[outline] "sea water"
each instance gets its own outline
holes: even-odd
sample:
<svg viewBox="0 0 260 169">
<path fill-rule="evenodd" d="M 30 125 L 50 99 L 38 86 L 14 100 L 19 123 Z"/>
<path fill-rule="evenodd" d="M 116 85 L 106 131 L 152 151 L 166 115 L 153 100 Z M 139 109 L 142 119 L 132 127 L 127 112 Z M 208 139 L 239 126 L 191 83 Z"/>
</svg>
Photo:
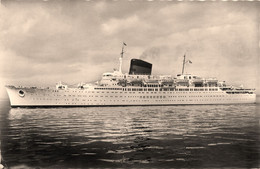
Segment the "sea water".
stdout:
<svg viewBox="0 0 260 169">
<path fill-rule="evenodd" d="M 10 168 L 77 168 L 100 167 L 115 168 L 143 167 L 156 168 L 183 167 L 189 168 L 194 167 L 198 168 L 207 167 L 235 167 L 255 168 L 259 167 L 259 116 L 258 104 L 214 105 L 158 106 L 105 107 L 58 108 L 10 108 L 9 101 L 5 99 L 0 101 L 0 115 L 2 164 Z"/>
</svg>

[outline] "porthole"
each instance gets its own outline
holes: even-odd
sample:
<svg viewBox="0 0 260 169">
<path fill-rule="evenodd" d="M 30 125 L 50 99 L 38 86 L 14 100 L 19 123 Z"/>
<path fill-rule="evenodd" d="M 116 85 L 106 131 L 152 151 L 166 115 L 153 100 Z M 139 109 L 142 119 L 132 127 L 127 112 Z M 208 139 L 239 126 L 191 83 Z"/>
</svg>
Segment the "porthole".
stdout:
<svg viewBox="0 0 260 169">
<path fill-rule="evenodd" d="M 19 92 L 18 92 L 20 97 L 24 97 L 25 96 L 25 92 L 23 90 L 19 90 Z"/>
</svg>

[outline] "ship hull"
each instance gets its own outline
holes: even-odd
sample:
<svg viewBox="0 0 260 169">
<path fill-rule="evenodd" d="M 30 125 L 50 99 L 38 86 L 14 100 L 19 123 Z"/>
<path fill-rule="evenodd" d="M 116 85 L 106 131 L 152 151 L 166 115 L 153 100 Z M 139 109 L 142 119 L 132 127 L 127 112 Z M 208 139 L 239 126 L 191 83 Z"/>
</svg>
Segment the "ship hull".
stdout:
<svg viewBox="0 0 260 169">
<path fill-rule="evenodd" d="M 228 94 L 218 88 L 211 89 L 207 88 L 201 88 L 200 90 L 194 91 L 196 89 L 186 89 L 190 91 L 181 91 L 177 89 L 170 91 L 160 91 L 160 89 L 148 89 L 145 91 L 140 88 L 96 88 L 84 89 L 72 88 L 64 90 L 50 89 L 46 88 L 42 89 L 36 88 L 26 88 L 10 86 L 6 87 L 10 101 L 11 107 L 70 107 L 93 106 L 141 106 L 172 105 L 187 105 L 210 104 L 233 104 L 256 103 L 256 93 Z"/>
</svg>

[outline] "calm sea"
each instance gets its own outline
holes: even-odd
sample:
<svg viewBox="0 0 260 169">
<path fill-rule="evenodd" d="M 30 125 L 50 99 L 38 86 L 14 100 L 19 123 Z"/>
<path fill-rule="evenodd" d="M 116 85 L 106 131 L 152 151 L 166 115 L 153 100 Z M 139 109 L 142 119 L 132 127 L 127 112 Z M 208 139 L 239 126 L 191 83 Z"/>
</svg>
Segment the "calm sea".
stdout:
<svg viewBox="0 0 260 169">
<path fill-rule="evenodd" d="M 77 168 L 100 167 L 114 168 L 115 167 L 124 168 L 135 167 L 163 168 L 174 167 L 195 168 L 232 167 L 255 168 L 260 167 L 259 163 L 260 153 L 259 138 L 260 134 L 259 121 L 258 104 L 222 105 L 174 106 L 155 106 L 149 107 L 145 106 L 133 107 L 96 107 L 74 108 L 42 108 L 38 109 L 22 108 L 10 108 L 8 100 L 0 100 L 0 111 L 1 143 L 2 163 L 9 168 Z"/>
</svg>

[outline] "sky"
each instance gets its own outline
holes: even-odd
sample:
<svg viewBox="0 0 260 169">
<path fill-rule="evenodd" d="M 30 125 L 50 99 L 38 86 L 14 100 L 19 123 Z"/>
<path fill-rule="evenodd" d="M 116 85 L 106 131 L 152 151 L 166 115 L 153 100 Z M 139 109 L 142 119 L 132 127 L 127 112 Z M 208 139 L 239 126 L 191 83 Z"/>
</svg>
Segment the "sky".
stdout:
<svg viewBox="0 0 260 169">
<path fill-rule="evenodd" d="M 258 55 L 259 49 L 259 3 L 255 2 L 195 2 L 163 1 L 90 1 L 78 0 L 74 1 L 48 0 L 40 1 L 20 0 L 3 1 L 0 10 L 0 97 L 6 95 L 3 85 L 42 86 L 54 86 L 57 82 L 62 81 L 68 84 L 74 84 L 82 82 L 95 82 L 101 78 L 102 73 L 112 71 L 119 66 L 119 59 L 123 41 L 127 44 L 123 60 L 123 72 L 128 72 L 131 58 L 143 59 L 153 64 L 153 74 L 175 75 L 181 73 L 183 56 L 192 61 L 192 65 L 187 63 L 185 72 L 204 77 L 216 77 L 222 81 L 239 86 L 257 88 L 259 59 Z"/>
</svg>

